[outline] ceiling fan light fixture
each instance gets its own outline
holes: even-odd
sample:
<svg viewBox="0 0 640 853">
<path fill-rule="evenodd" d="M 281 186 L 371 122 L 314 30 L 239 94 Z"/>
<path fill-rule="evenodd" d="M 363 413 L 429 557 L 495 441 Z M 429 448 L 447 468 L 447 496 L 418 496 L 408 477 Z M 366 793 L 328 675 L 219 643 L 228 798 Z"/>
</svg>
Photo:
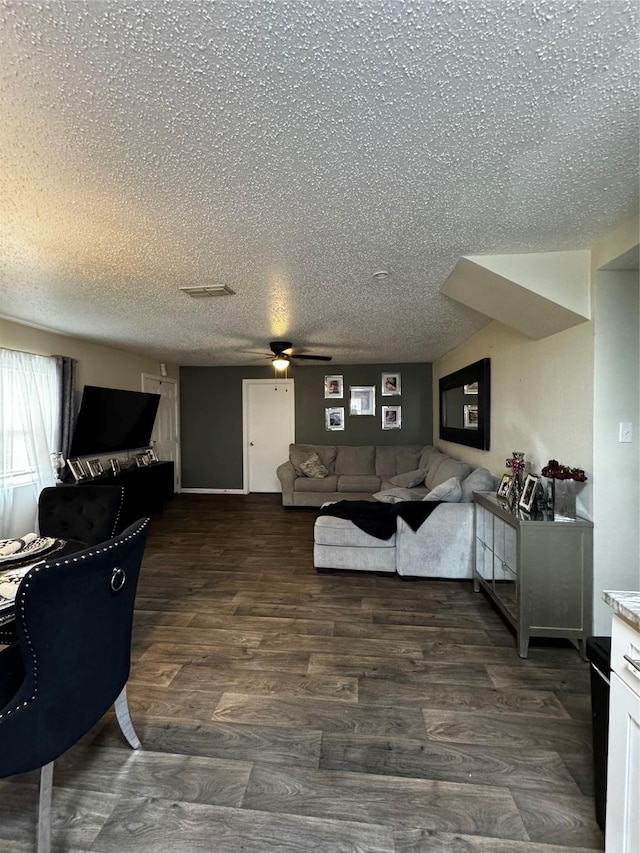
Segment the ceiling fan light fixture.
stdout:
<svg viewBox="0 0 640 853">
<path fill-rule="evenodd" d="M 285 354 L 280 354 L 272 359 L 272 363 L 275 369 L 280 371 L 288 368 L 290 363 L 289 359 Z"/>
</svg>

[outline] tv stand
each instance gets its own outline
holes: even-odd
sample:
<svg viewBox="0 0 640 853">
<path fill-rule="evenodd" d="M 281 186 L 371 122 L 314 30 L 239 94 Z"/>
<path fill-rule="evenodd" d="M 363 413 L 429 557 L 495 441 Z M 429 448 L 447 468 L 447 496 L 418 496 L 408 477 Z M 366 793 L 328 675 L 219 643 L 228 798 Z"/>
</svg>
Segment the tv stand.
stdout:
<svg viewBox="0 0 640 853">
<path fill-rule="evenodd" d="M 85 485 L 122 485 L 124 489 L 124 501 L 119 525 L 120 531 L 142 517 L 156 515 L 162 513 L 165 502 L 174 496 L 174 461 L 152 463 L 147 466 L 125 469 L 115 475 L 109 474 L 91 479 L 81 480 L 72 485 L 81 487 Z"/>
</svg>

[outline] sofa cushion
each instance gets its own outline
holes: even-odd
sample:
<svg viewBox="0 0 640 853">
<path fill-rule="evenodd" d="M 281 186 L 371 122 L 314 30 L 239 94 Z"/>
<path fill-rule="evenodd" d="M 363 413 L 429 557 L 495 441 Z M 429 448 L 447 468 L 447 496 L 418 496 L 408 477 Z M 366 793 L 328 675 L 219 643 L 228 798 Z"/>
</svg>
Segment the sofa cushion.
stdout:
<svg viewBox="0 0 640 853">
<path fill-rule="evenodd" d="M 330 473 L 334 473 L 333 467 L 336 456 L 336 447 L 329 445 L 299 444 L 290 444 L 289 449 L 289 459 L 295 468 L 297 476 L 303 476 L 303 473 L 299 467 L 300 463 L 306 460 L 312 453 L 316 452 L 324 465 Z"/>
<path fill-rule="evenodd" d="M 497 487 L 497 480 L 487 468 L 479 468 L 473 470 L 461 483 L 462 493 L 461 502 L 471 502 L 473 499 L 473 491 L 495 491 Z"/>
<path fill-rule="evenodd" d="M 397 487 L 396 488 L 386 489 L 373 494 L 374 499 L 381 502 L 392 503 L 407 501 L 420 500 L 411 489 Z"/>
<path fill-rule="evenodd" d="M 437 452 L 438 455 L 431 456 L 428 462 L 426 471 L 425 480 L 427 488 L 432 489 L 449 479 L 455 477 L 461 481 L 469 475 L 472 469 L 468 464 L 455 460 L 444 454 Z"/>
<path fill-rule="evenodd" d="M 393 446 L 377 446 L 375 452 L 375 473 L 382 478 L 388 478 L 398 473 L 396 458 L 397 447 Z"/>
<path fill-rule="evenodd" d="M 417 465 L 415 467 L 426 469 L 430 458 L 434 453 L 440 453 L 435 447 L 431 446 L 426 446 L 422 448 Z"/>
<path fill-rule="evenodd" d="M 375 447 L 370 445 L 362 446 L 338 446 L 337 449 L 334 469 L 336 474 L 341 475 L 375 475 L 374 461 Z"/>
<path fill-rule="evenodd" d="M 425 476 L 425 471 L 422 469 L 417 469 L 406 473 L 398 474 L 391 478 L 390 481 L 394 485 L 410 489 L 423 483 Z"/>
<path fill-rule="evenodd" d="M 382 478 L 388 479 L 397 474 L 414 470 L 418 467 L 418 461 L 422 448 L 420 445 L 391 445 L 387 446 L 376 446 L 375 451 L 375 473 Z"/>
<path fill-rule="evenodd" d="M 457 477 L 452 477 L 434 488 L 421 500 L 426 501 L 443 501 L 455 503 L 460 502 L 462 491 L 460 481 Z"/>
<path fill-rule="evenodd" d="M 359 548 L 395 548 L 396 540 L 396 532 L 387 540 L 375 537 L 358 528 L 352 521 L 335 516 L 321 515 L 316 518 L 314 525 L 314 541 L 316 545 L 337 546 Z"/>
<path fill-rule="evenodd" d="M 322 492 L 320 493 L 337 492 L 338 477 L 330 474 L 323 478 L 315 479 L 302 476 L 295 479 L 293 484 L 294 492 Z"/>
<path fill-rule="evenodd" d="M 340 475 L 338 478 L 338 492 L 372 492 L 377 491 L 380 487 L 380 478 L 374 475 Z"/>
<path fill-rule="evenodd" d="M 300 469 L 305 476 L 314 479 L 323 479 L 328 475 L 328 470 L 321 461 L 317 453 L 313 452 L 308 458 L 299 464 Z"/>
</svg>

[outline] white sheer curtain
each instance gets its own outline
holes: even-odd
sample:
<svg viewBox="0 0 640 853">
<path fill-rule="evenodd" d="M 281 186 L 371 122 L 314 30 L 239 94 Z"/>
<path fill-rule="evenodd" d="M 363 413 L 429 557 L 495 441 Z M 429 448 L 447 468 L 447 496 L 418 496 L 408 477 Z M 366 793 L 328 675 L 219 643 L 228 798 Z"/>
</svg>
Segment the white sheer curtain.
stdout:
<svg viewBox="0 0 640 853">
<path fill-rule="evenodd" d="M 60 407 L 58 370 L 55 357 L 47 357 L 0 348 L 0 538 L 12 538 L 36 529 L 37 502 L 41 489 L 54 483 L 51 453 L 59 449 L 55 446 L 59 438 L 59 415 Z"/>
</svg>

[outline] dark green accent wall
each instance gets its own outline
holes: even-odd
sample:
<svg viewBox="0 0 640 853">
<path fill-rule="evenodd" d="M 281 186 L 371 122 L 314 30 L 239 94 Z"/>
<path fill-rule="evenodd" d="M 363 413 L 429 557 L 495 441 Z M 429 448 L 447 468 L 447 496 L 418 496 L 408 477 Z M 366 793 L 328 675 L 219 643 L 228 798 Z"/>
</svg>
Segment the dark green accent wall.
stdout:
<svg viewBox="0 0 640 853">
<path fill-rule="evenodd" d="M 296 442 L 351 445 L 433 444 L 432 368 L 430 363 L 374 364 L 338 366 L 332 363 L 327 365 L 297 365 L 288 374 L 295 382 Z M 242 409 L 242 379 L 272 378 L 274 374 L 270 365 L 266 367 L 181 367 L 180 373 L 182 487 L 186 488 L 241 489 L 243 484 Z M 349 416 L 349 385 L 376 385 L 376 414 L 372 416 Z M 381 405 L 402 405 L 402 430 L 381 430 Z M 381 372 L 400 372 L 402 395 L 391 397 L 381 397 Z M 325 428 L 325 407 L 345 406 L 345 430 L 328 432 Z M 345 396 L 341 399 L 324 399 L 324 375 L 343 375 Z"/>
</svg>

